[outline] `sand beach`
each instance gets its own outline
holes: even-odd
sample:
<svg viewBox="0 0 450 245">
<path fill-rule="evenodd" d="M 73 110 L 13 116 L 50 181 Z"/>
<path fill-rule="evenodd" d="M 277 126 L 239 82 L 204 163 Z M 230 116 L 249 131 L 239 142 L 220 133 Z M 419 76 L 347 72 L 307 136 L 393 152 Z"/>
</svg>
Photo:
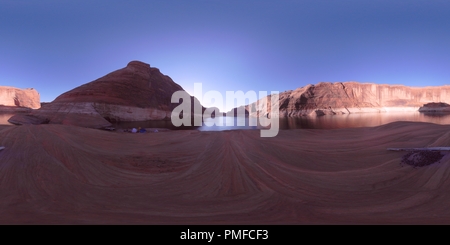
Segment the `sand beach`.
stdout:
<svg viewBox="0 0 450 245">
<path fill-rule="evenodd" d="M 450 157 L 446 154 L 439 162 L 423 167 L 415 167 L 401 163 L 404 152 L 386 151 L 391 147 L 428 147 L 446 146 L 450 144 L 449 126 L 418 122 L 395 122 L 376 127 L 321 130 L 311 129 L 283 130 L 275 138 L 261 138 L 258 130 L 237 130 L 202 132 L 194 130 L 179 130 L 140 134 L 105 131 L 74 126 L 45 124 L 41 125 L 0 126 L 0 145 L 5 147 L 0 153 L 0 224 L 450 224 L 450 211 L 445 204 L 450 201 Z"/>
</svg>

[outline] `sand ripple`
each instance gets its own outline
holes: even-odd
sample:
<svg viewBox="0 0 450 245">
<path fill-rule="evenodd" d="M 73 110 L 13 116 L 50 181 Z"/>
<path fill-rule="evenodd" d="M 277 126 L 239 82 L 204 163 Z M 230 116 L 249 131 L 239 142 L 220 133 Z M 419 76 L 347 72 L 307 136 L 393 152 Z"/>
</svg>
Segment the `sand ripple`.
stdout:
<svg viewBox="0 0 450 245">
<path fill-rule="evenodd" d="M 213 132 L 180 131 L 140 134 L 117 133 L 62 125 L 46 125 L 0 126 L 0 145 L 6 147 L 0 154 L 0 223 L 5 224 L 421 224 L 450 223 L 450 211 L 445 204 L 450 201 L 450 156 L 446 156 L 439 162 L 419 169 L 400 164 L 403 152 L 386 151 L 390 147 L 411 147 L 446 146 L 450 145 L 449 126 L 425 123 L 397 122 L 378 127 L 328 130 L 284 130 L 276 138 L 259 138 L 259 131 L 250 130 Z"/>
</svg>

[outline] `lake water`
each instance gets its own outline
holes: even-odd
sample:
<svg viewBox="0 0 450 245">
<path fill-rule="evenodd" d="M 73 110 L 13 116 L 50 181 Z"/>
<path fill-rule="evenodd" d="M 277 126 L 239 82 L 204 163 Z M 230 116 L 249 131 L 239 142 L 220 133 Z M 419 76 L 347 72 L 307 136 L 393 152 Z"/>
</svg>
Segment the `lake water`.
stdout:
<svg viewBox="0 0 450 245">
<path fill-rule="evenodd" d="M 338 115 L 328 115 L 317 117 L 282 118 L 279 119 L 279 126 L 280 130 L 293 129 L 330 129 L 343 128 L 366 127 L 372 127 L 386 124 L 391 122 L 400 121 L 404 121 L 427 122 L 439 124 L 450 124 L 450 114 L 434 113 L 428 113 L 426 114 L 418 112 L 401 112 L 397 113 L 392 112 L 388 113 L 367 113 Z M 253 127 L 246 126 L 244 127 L 231 127 L 219 126 L 209 127 L 203 126 L 198 129 L 205 131 L 215 130 L 238 129 L 253 129 L 264 128 L 259 126 Z M 247 119 L 239 118 L 241 119 L 234 119 L 235 121 L 246 120 L 247 124 L 245 125 L 249 125 Z M 231 119 L 224 119 L 227 120 L 233 120 Z"/>
<path fill-rule="evenodd" d="M 15 114 L 7 113 L 0 113 L 0 125 L 13 125 L 9 123 L 8 120 L 10 118 Z"/>
<path fill-rule="evenodd" d="M 338 128 L 361 127 L 370 127 L 377 126 L 397 121 L 406 121 L 427 122 L 439 124 L 450 124 L 450 114 L 436 113 L 404 112 L 390 112 L 386 113 L 368 113 L 337 115 L 327 115 L 319 117 L 279 118 L 279 127 L 281 130 L 290 129 L 331 129 Z M 131 128 L 135 127 L 152 128 L 167 128 L 176 130 L 179 129 L 197 129 L 203 131 L 216 131 L 236 129 L 256 129 L 265 128 L 261 126 L 250 126 L 250 122 L 256 124 L 257 118 L 233 117 L 219 117 L 219 120 L 222 120 L 224 126 L 205 126 L 176 127 L 169 121 L 155 121 L 133 122 L 122 122 L 112 125 L 117 128 Z M 0 113 L 0 125 L 11 125 L 7 120 L 14 114 L 8 113 Z M 225 126 L 227 122 L 235 126 Z M 213 118 L 205 121 L 212 123 Z M 245 126 L 236 126 L 242 122 Z"/>
<path fill-rule="evenodd" d="M 397 121 L 406 121 L 427 122 L 439 124 L 450 124 L 450 114 L 436 113 L 404 112 L 391 112 L 387 113 L 366 113 L 339 115 L 327 115 L 319 117 L 279 118 L 279 126 L 280 130 L 293 129 L 332 129 L 339 128 L 362 127 L 373 127 Z M 260 125 L 257 126 L 250 126 L 250 122 L 256 125 L 257 118 L 233 117 L 223 117 L 218 119 L 222 121 L 224 126 L 215 126 L 185 127 L 176 127 L 172 125 L 170 121 L 127 122 L 123 122 L 113 125 L 118 128 L 147 127 L 155 127 L 175 129 L 196 129 L 202 131 L 216 131 L 238 129 L 259 129 L 264 127 Z M 212 123 L 214 119 L 209 119 L 204 121 Z M 227 122 L 235 126 L 225 126 Z M 244 123 L 245 126 L 237 126 L 239 123 Z"/>
</svg>

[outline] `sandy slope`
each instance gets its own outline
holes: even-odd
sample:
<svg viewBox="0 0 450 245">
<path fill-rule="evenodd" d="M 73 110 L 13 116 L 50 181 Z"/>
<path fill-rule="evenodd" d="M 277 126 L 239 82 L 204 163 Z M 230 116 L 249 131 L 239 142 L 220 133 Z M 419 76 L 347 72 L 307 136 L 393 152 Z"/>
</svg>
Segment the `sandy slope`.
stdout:
<svg viewBox="0 0 450 245">
<path fill-rule="evenodd" d="M 441 162 L 421 168 L 400 165 L 402 152 L 385 151 L 389 147 L 449 146 L 450 142 L 449 126 L 424 123 L 397 122 L 379 127 L 329 130 L 284 130 L 276 138 L 259 138 L 259 131 L 227 131 L 219 132 L 175 131 L 141 134 L 118 133 L 61 125 L 0 126 L 0 146 L 6 147 L 0 154 L 0 223 L 5 224 L 400 224 L 424 224 L 439 223 L 450 224 L 450 210 L 447 205 L 450 201 L 450 158 L 446 156 Z"/>
</svg>

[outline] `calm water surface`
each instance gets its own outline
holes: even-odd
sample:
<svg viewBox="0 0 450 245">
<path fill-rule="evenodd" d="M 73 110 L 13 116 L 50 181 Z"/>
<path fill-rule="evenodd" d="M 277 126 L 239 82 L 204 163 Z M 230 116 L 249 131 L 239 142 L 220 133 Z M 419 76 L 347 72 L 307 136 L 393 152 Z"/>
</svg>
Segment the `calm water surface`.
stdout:
<svg viewBox="0 0 450 245">
<path fill-rule="evenodd" d="M 371 127 L 378 126 L 397 121 L 404 121 L 427 122 L 439 124 L 450 124 L 450 114 L 444 114 L 438 113 L 427 114 L 416 112 L 404 112 L 396 113 L 393 112 L 389 113 L 366 113 L 342 115 L 327 115 L 319 117 L 279 118 L 279 127 L 281 130 L 292 129 L 330 129 L 343 128 L 366 127 Z M 222 126 L 208 127 L 203 126 L 198 129 L 203 131 L 214 130 L 220 130 L 233 129 Z M 247 127 L 234 127 L 232 128 L 253 129 L 263 128 L 259 126 L 255 127 L 245 126 Z M 240 118 L 236 120 L 248 120 Z"/>
<path fill-rule="evenodd" d="M 319 117 L 279 118 L 279 127 L 281 130 L 290 129 L 328 129 L 358 127 L 373 127 L 397 121 L 406 121 L 427 122 L 439 124 L 450 124 L 450 114 L 434 113 L 406 112 L 391 112 L 387 113 L 366 113 L 342 115 L 327 115 Z M 236 129 L 256 129 L 265 128 L 260 125 L 256 126 L 250 126 L 250 124 L 257 125 L 257 118 L 233 117 L 221 117 L 216 120 L 222 120 L 224 126 L 206 126 L 176 127 L 169 121 L 155 121 L 133 122 L 125 122 L 115 123 L 113 126 L 117 128 L 131 128 L 136 127 L 153 128 L 186 129 L 197 129 L 203 131 L 216 131 Z M 7 120 L 15 114 L 7 113 L 0 113 L 0 125 L 11 125 Z M 213 123 L 213 119 L 208 119 L 203 123 Z M 239 123 L 246 126 L 238 126 Z M 225 126 L 226 124 L 235 126 Z"/>
<path fill-rule="evenodd" d="M 13 125 L 9 123 L 8 120 L 10 118 L 15 114 L 7 113 L 0 113 L 0 125 Z"/>
<path fill-rule="evenodd" d="M 373 127 L 397 121 L 404 121 L 427 122 L 439 124 L 450 124 L 450 114 L 432 113 L 427 114 L 418 112 L 391 112 L 387 113 L 366 113 L 342 115 L 327 115 L 319 117 L 279 118 L 279 127 L 281 130 L 292 129 L 333 129 L 340 128 L 363 127 Z M 217 120 L 222 120 L 223 126 L 214 126 L 186 127 L 178 128 L 172 125 L 170 121 L 127 122 L 123 122 L 113 125 L 118 128 L 147 127 L 155 127 L 175 129 L 197 129 L 203 131 L 216 131 L 238 129 L 259 129 L 264 127 L 257 124 L 257 118 L 233 117 L 222 117 Z M 208 119 L 203 123 L 213 123 L 213 119 Z M 238 123 L 240 123 L 246 126 L 238 126 Z M 226 126 L 227 123 L 235 126 Z M 258 125 L 256 126 L 249 126 L 251 125 Z"/>
</svg>

